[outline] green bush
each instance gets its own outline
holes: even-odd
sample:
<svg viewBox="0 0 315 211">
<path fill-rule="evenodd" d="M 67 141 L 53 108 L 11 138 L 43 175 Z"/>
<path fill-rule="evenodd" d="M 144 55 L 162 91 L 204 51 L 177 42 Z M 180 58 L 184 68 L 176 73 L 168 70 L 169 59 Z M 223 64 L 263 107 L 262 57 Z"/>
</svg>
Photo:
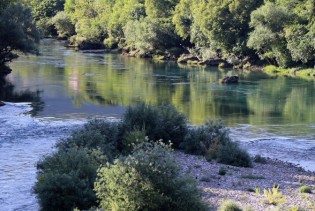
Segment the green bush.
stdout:
<svg viewBox="0 0 315 211">
<path fill-rule="evenodd" d="M 227 200 L 223 202 L 223 204 L 219 207 L 219 211 L 242 211 L 242 210 L 234 201 L 230 200 Z"/>
<path fill-rule="evenodd" d="M 150 140 L 158 140 L 162 139 L 166 143 L 171 140 L 175 148 L 178 148 L 180 144 L 183 140 L 187 132 L 187 126 L 186 117 L 182 114 L 177 111 L 173 106 L 169 105 L 164 105 L 156 106 L 148 105 L 141 103 L 134 106 L 130 106 L 127 110 L 123 117 L 122 130 L 122 134 L 132 131 L 136 129 L 145 129 L 146 133 Z"/>
<path fill-rule="evenodd" d="M 218 153 L 218 162 L 221 163 L 234 166 L 245 167 L 252 167 L 252 165 L 250 157 L 247 151 L 244 150 L 240 148 L 238 144 L 230 141 L 231 142 L 227 143 L 221 147 Z"/>
<path fill-rule="evenodd" d="M 112 123 L 99 120 L 92 120 L 85 125 L 83 129 L 75 130 L 71 136 L 71 137 L 62 140 L 57 143 L 57 148 L 62 150 L 76 147 L 79 148 L 85 148 L 89 150 L 100 149 L 103 155 L 105 155 L 110 162 L 117 154 L 117 147 L 118 131 L 117 124 Z"/>
<path fill-rule="evenodd" d="M 228 129 L 224 127 L 223 123 L 220 121 L 209 121 L 203 126 L 191 129 L 185 137 L 181 147 L 185 152 L 198 155 L 205 155 L 207 159 L 215 159 L 221 146 L 226 144 L 226 143 L 230 142 L 229 133 Z"/>
<path fill-rule="evenodd" d="M 300 187 L 299 190 L 301 193 L 312 193 L 312 189 L 308 186 L 304 185 Z"/>
<path fill-rule="evenodd" d="M 222 167 L 220 167 L 218 174 L 222 176 L 225 175 L 226 175 L 227 172 L 226 168 Z"/>
<path fill-rule="evenodd" d="M 104 162 L 97 152 L 91 154 L 87 150 L 72 148 L 66 151 L 61 150 L 51 155 L 46 157 L 38 163 L 37 168 L 38 169 L 37 180 L 34 187 L 34 191 L 37 195 L 40 205 L 43 210 L 73 210 L 73 208 L 77 207 L 81 209 L 87 209 L 93 206 L 97 205 L 96 200 L 96 196 L 93 190 L 93 186 L 96 176 L 96 172 L 101 163 Z"/>
<path fill-rule="evenodd" d="M 95 190 L 100 202 L 101 208 L 108 210 L 205 210 L 207 209 L 201 200 L 201 196 L 194 180 L 179 174 L 179 170 L 171 151 L 168 147 L 162 144 L 154 143 L 144 143 L 137 146 L 133 154 L 125 158 L 118 160 L 112 165 L 108 165 L 100 169 L 98 173 L 98 178 L 95 184 Z"/>
<path fill-rule="evenodd" d="M 267 163 L 267 159 L 259 155 L 256 155 L 253 160 L 256 164 L 257 163 L 266 164 Z"/>
<path fill-rule="evenodd" d="M 148 141 L 146 137 L 146 131 L 142 129 L 143 130 L 134 130 L 126 133 L 123 138 L 122 141 L 122 151 L 125 153 L 131 153 L 136 145 L 143 143 Z"/>
</svg>

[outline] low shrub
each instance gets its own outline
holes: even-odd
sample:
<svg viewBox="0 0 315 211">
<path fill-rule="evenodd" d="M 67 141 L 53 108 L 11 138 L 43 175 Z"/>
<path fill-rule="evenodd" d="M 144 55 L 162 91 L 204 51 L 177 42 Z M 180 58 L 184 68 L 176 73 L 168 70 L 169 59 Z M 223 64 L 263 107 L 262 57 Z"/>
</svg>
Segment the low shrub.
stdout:
<svg viewBox="0 0 315 211">
<path fill-rule="evenodd" d="M 156 106 L 148 105 L 141 103 L 134 106 L 130 106 L 127 110 L 123 117 L 122 130 L 122 136 L 128 132 L 135 130 L 139 130 L 144 129 L 146 132 L 146 136 L 148 136 L 150 140 L 158 140 L 162 139 L 166 144 L 171 140 L 175 148 L 178 148 L 180 144 L 183 140 L 187 132 L 187 124 L 186 117 L 182 114 L 177 111 L 173 106 L 169 105 L 164 105 Z"/>
<path fill-rule="evenodd" d="M 218 153 L 218 162 L 221 163 L 234 166 L 243 167 L 252 167 L 252 163 L 249 155 L 248 152 L 240 148 L 238 144 L 230 141 L 231 142 L 227 143 L 221 147 Z"/>
<path fill-rule="evenodd" d="M 237 203 L 231 200 L 226 200 L 226 202 L 225 200 L 219 208 L 219 211 L 242 211 L 242 210 Z"/>
<path fill-rule="evenodd" d="M 117 160 L 113 165 L 109 164 L 98 171 L 98 178 L 95 184 L 95 190 L 100 201 L 101 208 L 108 210 L 207 210 L 207 208 L 201 200 L 201 196 L 194 180 L 188 177 L 183 176 L 179 174 L 179 169 L 169 147 L 162 144 L 154 143 L 146 143 L 138 145 L 131 156 Z"/>
<path fill-rule="evenodd" d="M 312 193 L 312 189 L 308 186 L 304 185 L 300 187 L 299 190 L 301 193 Z"/>
<path fill-rule="evenodd" d="M 75 130 L 70 137 L 62 140 L 57 143 L 56 147 L 61 150 L 66 150 L 72 148 L 85 148 L 89 150 L 100 149 L 103 155 L 105 155 L 109 161 L 113 160 L 117 155 L 117 149 L 118 129 L 116 124 L 111 123 L 100 120 L 92 120 L 85 125 L 83 129 Z"/>
<path fill-rule="evenodd" d="M 146 132 L 143 128 L 142 130 L 135 130 L 126 132 L 122 140 L 122 151 L 126 154 L 128 154 L 132 152 L 135 146 L 144 142 L 147 142 L 148 140 L 146 136 Z"/>
<path fill-rule="evenodd" d="M 267 159 L 259 155 L 255 155 L 254 159 L 252 160 L 256 163 L 266 164 L 267 163 Z"/>
<path fill-rule="evenodd" d="M 220 121 L 209 121 L 203 126 L 191 129 L 185 137 L 183 142 L 180 147 L 187 153 L 199 155 L 205 155 L 208 161 L 209 160 L 217 158 L 218 152 L 221 146 L 227 144 L 225 143 L 230 142 L 229 133 L 228 129 L 224 127 L 223 123 Z"/>
<path fill-rule="evenodd" d="M 265 179 L 265 177 L 251 174 L 247 174 L 249 175 L 243 175 L 242 178 L 245 179 L 253 179 L 251 180 Z"/>
<path fill-rule="evenodd" d="M 227 172 L 226 168 L 223 167 L 222 166 L 219 170 L 218 174 L 222 176 L 226 175 Z"/>
<path fill-rule="evenodd" d="M 86 149 L 79 149 L 73 148 L 66 151 L 61 150 L 51 155 L 46 157 L 37 164 L 38 173 L 37 176 L 37 181 L 35 184 L 34 189 L 42 209 L 45 210 L 71 210 L 76 207 L 83 209 L 87 209 L 93 206 L 97 205 L 96 196 L 93 190 L 93 186 L 96 176 L 96 172 L 101 163 L 104 162 L 97 152 L 93 153 L 88 152 Z"/>
</svg>

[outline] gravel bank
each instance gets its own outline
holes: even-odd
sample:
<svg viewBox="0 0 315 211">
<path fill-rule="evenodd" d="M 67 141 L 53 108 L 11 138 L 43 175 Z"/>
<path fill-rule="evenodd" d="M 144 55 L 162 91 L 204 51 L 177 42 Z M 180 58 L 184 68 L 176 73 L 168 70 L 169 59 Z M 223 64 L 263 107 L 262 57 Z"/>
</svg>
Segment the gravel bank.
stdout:
<svg viewBox="0 0 315 211">
<path fill-rule="evenodd" d="M 189 173 L 192 176 L 197 179 L 199 187 L 202 189 L 204 200 L 212 206 L 216 210 L 224 200 L 229 199 L 233 200 L 245 210 L 263 211 L 268 210 L 298 210 L 315 211 L 315 172 L 304 171 L 303 169 L 292 164 L 276 160 L 268 159 L 266 164 L 257 163 L 253 163 L 253 168 L 244 168 L 229 166 L 223 164 L 219 164 L 215 162 L 207 162 L 204 158 L 185 154 L 181 152 L 175 152 L 178 161 L 182 168 L 183 172 Z M 268 204 L 268 200 L 264 194 L 264 189 L 270 189 L 275 185 L 279 185 L 280 187 L 278 192 L 282 192 L 287 202 L 274 205 Z M 311 187 L 313 193 L 309 194 L 305 193 L 300 193 L 299 188 L 304 185 Z M 220 168 L 226 169 L 226 175 L 219 175 Z M 260 195 L 255 192 L 259 187 Z"/>
</svg>

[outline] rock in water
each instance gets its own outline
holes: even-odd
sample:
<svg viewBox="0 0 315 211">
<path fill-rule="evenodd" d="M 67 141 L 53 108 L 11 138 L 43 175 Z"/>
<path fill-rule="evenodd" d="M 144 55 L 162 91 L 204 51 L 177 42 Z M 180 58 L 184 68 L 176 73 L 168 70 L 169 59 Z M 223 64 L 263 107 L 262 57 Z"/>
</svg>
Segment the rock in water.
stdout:
<svg viewBox="0 0 315 211">
<path fill-rule="evenodd" d="M 7 105 L 1 101 L 0 102 L 0 107 L 5 106 L 3 105 Z"/>
<path fill-rule="evenodd" d="M 239 77 L 240 76 L 234 75 L 230 76 L 225 76 L 222 80 L 221 78 L 221 83 L 231 84 L 234 83 L 238 83 Z"/>
</svg>

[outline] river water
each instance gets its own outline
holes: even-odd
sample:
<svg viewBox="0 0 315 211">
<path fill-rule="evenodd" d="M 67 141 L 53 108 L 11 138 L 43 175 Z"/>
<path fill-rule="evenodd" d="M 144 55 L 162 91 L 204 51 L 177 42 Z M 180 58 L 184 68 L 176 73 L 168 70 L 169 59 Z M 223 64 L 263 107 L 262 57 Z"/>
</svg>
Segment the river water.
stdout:
<svg viewBox="0 0 315 211">
<path fill-rule="evenodd" d="M 38 210 L 37 202 L 32 190 L 36 175 L 36 162 L 44 156 L 53 151 L 53 146 L 57 140 L 68 135 L 75 128 L 79 127 L 89 119 L 96 118 L 120 118 L 127 106 L 140 102 L 155 104 L 171 103 L 180 111 L 186 114 L 192 124 L 199 125 L 210 119 L 222 119 L 230 129 L 232 138 L 252 153 L 291 162 L 315 172 L 315 80 L 305 80 L 286 77 L 273 78 L 258 72 L 239 71 L 210 68 L 181 66 L 171 62 L 156 62 L 148 59 L 126 58 L 119 55 L 99 52 L 80 52 L 65 48 L 61 42 L 50 40 L 42 40 L 40 47 L 41 56 L 23 56 L 9 65 L 14 71 L 4 79 L 0 79 L 0 99 L 12 103 L 0 108 L 0 210 Z M 224 75 L 239 74 L 241 83 L 235 85 L 223 85 L 218 82 Z"/>
</svg>

